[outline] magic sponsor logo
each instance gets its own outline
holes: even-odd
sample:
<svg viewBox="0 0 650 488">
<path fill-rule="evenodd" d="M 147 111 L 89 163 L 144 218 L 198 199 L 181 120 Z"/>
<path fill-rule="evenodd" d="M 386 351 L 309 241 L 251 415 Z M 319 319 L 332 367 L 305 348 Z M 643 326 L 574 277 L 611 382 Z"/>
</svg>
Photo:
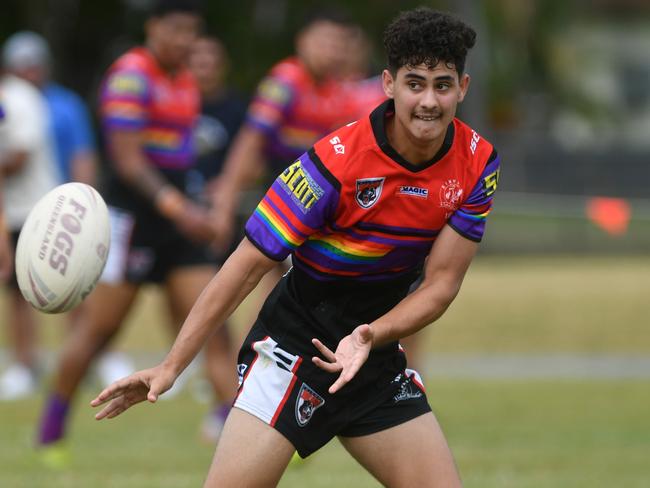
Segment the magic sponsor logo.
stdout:
<svg viewBox="0 0 650 488">
<path fill-rule="evenodd" d="M 415 186 L 411 186 L 403 185 L 404 186 L 399 186 L 396 193 L 400 195 L 404 195 L 417 197 L 427 199 L 429 193 L 427 188 L 423 188 Z"/>
<path fill-rule="evenodd" d="M 313 206 L 323 195 L 324 191 L 302 165 L 302 161 L 298 160 L 291 165 L 280 175 L 278 179 L 285 191 L 289 194 L 296 205 L 300 208 L 303 213 L 307 213 Z"/>
</svg>

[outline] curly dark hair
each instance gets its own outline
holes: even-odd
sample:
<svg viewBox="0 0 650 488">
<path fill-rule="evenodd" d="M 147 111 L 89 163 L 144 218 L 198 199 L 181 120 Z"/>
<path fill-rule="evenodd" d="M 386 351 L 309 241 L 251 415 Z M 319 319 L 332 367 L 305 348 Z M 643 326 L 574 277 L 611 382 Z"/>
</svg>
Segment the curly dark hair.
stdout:
<svg viewBox="0 0 650 488">
<path fill-rule="evenodd" d="M 403 12 L 389 24 L 384 33 L 384 46 L 387 54 L 389 70 L 394 74 L 403 66 L 416 66 L 424 63 L 428 68 L 432 68 L 441 62 L 454 66 L 459 75 L 463 73 L 468 50 L 474 46 L 476 38 L 475 30 L 451 14 L 441 12 L 425 7 L 420 7 L 410 11 Z"/>
</svg>

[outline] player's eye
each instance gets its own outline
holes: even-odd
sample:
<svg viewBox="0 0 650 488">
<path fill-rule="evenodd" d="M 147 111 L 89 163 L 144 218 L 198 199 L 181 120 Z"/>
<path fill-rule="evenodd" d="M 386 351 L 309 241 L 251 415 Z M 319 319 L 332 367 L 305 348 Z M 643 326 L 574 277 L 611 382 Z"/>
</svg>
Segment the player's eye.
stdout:
<svg viewBox="0 0 650 488">
<path fill-rule="evenodd" d="M 407 83 L 410 89 L 415 90 L 419 88 L 420 86 L 420 84 L 418 82 L 412 81 Z"/>
</svg>

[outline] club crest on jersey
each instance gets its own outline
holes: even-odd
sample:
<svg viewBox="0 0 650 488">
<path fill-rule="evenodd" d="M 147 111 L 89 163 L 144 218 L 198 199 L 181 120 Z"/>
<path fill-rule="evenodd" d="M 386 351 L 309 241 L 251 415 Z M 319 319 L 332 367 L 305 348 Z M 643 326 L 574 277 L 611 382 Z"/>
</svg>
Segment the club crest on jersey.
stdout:
<svg viewBox="0 0 650 488">
<path fill-rule="evenodd" d="M 379 177 L 375 178 L 356 179 L 356 190 L 355 197 L 358 204 L 365 209 L 369 208 L 375 204 L 380 197 L 385 179 L 385 177 Z"/>
<path fill-rule="evenodd" d="M 464 192 L 458 180 L 454 179 L 450 179 L 443 183 L 440 190 L 440 207 L 453 211 L 457 210 L 460 204 L 463 193 Z"/>
<path fill-rule="evenodd" d="M 300 427 L 304 427 L 310 420 L 317 409 L 324 405 L 325 401 L 323 398 L 307 385 L 303 383 L 300 389 L 295 406 L 295 415 L 297 423 Z"/>
</svg>

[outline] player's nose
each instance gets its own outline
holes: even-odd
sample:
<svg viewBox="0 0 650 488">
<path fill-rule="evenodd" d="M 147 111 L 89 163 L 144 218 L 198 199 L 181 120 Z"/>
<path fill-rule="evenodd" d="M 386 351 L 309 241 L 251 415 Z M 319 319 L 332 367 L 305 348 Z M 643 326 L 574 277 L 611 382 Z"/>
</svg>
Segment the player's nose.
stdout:
<svg viewBox="0 0 650 488">
<path fill-rule="evenodd" d="M 439 104 L 438 99 L 434 90 L 424 90 L 421 97 L 419 101 L 420 107 L 424 110 L 433 110 L 438 108 Z"/>
</svg>

